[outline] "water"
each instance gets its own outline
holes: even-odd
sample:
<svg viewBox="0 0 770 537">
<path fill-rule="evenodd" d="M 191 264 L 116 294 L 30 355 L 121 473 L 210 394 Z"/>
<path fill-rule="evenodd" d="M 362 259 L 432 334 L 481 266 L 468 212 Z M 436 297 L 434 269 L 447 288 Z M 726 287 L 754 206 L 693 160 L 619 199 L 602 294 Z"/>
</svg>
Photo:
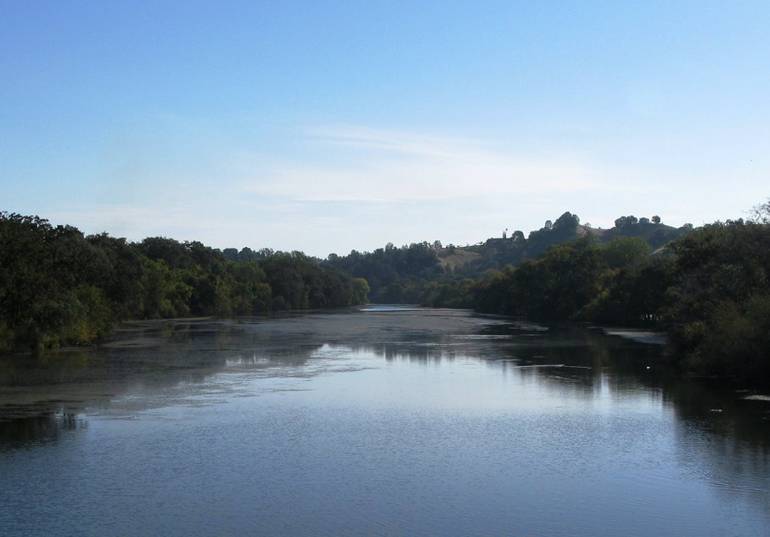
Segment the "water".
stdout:
<svg viewBox="0 0 770 537">
<path fill-rule="evenodd" d="M 649 334 L 617 333 L 611 336 L 591 328 L 520 325 L 457 311 L 381 308 L 361 312 L 297 315 L 271 320 L 153 322 L 127 324 L 111 343 L 95 351 L 67 351 L 39 360 L 19 356 L 0 358 L 0 535 L 83 536 L 311 535 L 736 536 L 770 535 L 770 402 L 749 394 L 679 379 L 667 369 L 657 339 Z"/>
</svg>

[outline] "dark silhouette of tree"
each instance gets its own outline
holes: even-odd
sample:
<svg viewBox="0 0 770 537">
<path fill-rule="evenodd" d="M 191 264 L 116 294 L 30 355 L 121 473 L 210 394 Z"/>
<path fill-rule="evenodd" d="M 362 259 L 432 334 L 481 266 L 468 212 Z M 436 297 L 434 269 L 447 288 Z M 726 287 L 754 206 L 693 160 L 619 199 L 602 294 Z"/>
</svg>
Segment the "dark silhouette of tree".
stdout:
<svg viewBox="0 0 770 537">
<path fill-rule="evenodd" d="M 763 224 L 770 224 L 770 197 L 767 201 L 754 207 L 751 212 L 752 220 L 753 222 Z"/>
</svg>

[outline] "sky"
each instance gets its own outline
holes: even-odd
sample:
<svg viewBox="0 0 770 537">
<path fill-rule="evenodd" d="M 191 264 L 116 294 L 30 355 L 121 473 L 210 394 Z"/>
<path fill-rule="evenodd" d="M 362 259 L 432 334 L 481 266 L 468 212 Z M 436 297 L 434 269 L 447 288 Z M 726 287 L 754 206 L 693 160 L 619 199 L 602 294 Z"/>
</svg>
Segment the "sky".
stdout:
<svg viewBox="0 0 770 537">
<path fill-rule="evenodd" d="M 465 1 L 267 2 L 250 1 L 62 2 L 0 0 L 0 210 L 37 215 L 93 233 L 104 231 L 134 240 L 153 235 L 200 241 L 213 246 L 301 250 L 317 256 L 423 241 L 464 244 L 500 235 L 505 228 L 529 231 L 569 210 L 595 226 L 609 227 L 619 215 L 658 216 L 673 226 L 747 216 L 748 209 L 770 197 L 770 2 Z"/>
</svg>

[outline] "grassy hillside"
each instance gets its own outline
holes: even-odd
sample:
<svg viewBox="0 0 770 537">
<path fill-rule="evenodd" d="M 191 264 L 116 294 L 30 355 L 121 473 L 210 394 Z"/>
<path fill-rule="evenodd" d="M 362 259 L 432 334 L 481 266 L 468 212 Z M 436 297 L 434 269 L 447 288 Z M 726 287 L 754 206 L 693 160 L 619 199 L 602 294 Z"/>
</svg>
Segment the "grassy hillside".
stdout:
<svg viewBox="0 0 770 537">
<path fill-rule="evenodd" d="M 370 299 L 374 302 L 401 302 L 408 303 L 423 302 L 426 296 L 443 292 L 445 284 L 478 277 L 490 270 L 498 270 L 508 266 L 516 266 L 528 260 L 538 258 L 551 247 L 584 238 L 601 244 L 622 238 L 639 238 L 649 245 L 651 250 L 656 250 L 689 231 L 691 226 L 676 228 L 661 223 L 658 217 L 638 219 L 632 216 L 624 216 L 617 219 L 612 229 L 602 229 L 580 224 L 579 216 L 566 212 L 554 221 L 547 221 L 542 228 L 533 231 L 526 236 L 520 231 L 498 238 L 490 238 L 476 245 L 457 246 L 453 245 L 443 246 L 437 241 L 433 243 L 424 242 L 395 248 L 392 244 L 372 252 L 352 252 L 346 256 L 331 255 L 325 262 L 330 266 L 367 280 L 371 288 Z"/>
<path fill-rule="evenodd" d="M 447 271 L 458 275 L 473 276 L 490 269 L 498 269 L 508 265 L 516 266 L 526 260 L 536 258 L 546 251 L 549 247 L 573 241 L 585 237 L 590 237 L 600 243 L 607 243 L 619 238 L 639 238 L 645 241 L 653 250 L 657 250 L 691 230 L 693 226 L 687 225 L 677 228 L 661 223 L 657 216 L 652 219 L 626 216 L 617 219 L 613 228 L 605 229 L 581 225 L 578 216 L 566 212 L 555 221 L 547 221 L 541 229 L 530 232 L 527 238 L 520 231 L 498 238 L 491 238 L 482 243 L 459 247 L 451 246 L 437 251 L 440 264 Z"/>
</svg>

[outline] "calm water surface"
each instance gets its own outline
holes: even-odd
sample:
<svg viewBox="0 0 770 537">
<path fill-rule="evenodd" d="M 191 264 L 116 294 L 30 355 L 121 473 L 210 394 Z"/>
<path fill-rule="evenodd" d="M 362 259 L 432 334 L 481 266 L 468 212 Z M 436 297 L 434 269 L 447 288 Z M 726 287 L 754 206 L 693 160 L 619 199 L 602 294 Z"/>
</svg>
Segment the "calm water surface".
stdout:
<svg viewBox="0 0 770 537">
<path fill-rule="evenodd" d="M 744 399 L 748 393 L 679 380 L 667 371 L 657 338 L 649 334 L 604 334 L 600 329 L 523 325 L 458 311 L 376 308 L 359 312 L 306 314 L 271 320 L 153 322 L 128 324 L 100 350 L 63 352 L 40 360 L 17 356 L 0 358 L 0 535 L 81 536 L 380 535 L 641 536 L 770 536 L 770 402 Z"/>
</svg>

